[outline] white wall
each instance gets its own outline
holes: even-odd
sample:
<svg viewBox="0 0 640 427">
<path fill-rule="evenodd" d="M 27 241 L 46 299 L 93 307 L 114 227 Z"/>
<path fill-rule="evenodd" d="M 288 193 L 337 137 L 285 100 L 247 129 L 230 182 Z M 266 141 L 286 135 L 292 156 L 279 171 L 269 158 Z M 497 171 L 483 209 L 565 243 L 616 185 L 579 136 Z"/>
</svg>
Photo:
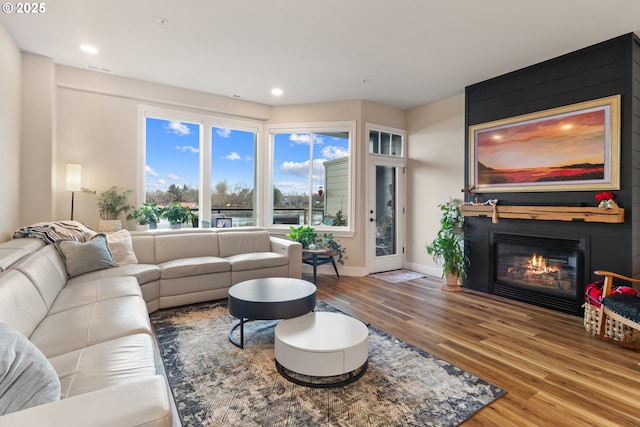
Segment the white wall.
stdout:
<svg viewBox="0 0 640 427">
<path fill-rule="evenodd" d="M 20 153 L 21 99 L 21 53 L 14 41 L 1 24 L 0 27 L 0 178 L 0 242 L 10 239 L 20 223 L 20 169 L 19 165 Z"/>
<path fill-rule="evenodd" d="M 461 199 L 463 195 L 461 191 L 464 186 L 464 151 L 465 147 L 464 94 L 462 94 L 410 110 L 407 115 L 409 145 L 408 150 L 408 186 L 407 190 L 408 208 L 407 218 L 408 242 L 406 261 L 407 267 L 424 273 L 439 276 L 443 273 L 441 267 L 435 264 L 425 250 L 425 245 L 433 240 L 439 228 L 440 211 L 437 205 L 451 198 Z"/>
<path fill-rule="evenodd" d="M 55 70 L 53 61 L 49 58 L 38 55 L 24 53 L 22 57 L 22 105 L 21 146 L 20 163 L 21 167 L 20 180 L 20 225 L 22 226 L 52 219 L 62 219 L 70 217 L 54 217 L 54 199 L 57 186 L 55 171 L 56 164 L 55 105 Z"/>
</svg>

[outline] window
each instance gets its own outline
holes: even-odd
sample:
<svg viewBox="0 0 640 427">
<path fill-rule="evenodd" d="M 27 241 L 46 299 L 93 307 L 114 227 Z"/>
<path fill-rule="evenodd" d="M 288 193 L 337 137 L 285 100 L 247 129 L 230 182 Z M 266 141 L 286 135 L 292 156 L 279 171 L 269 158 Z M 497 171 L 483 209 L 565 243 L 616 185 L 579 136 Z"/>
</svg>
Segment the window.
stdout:
<svg viewBox="0 0 640 427">
<path fill-rule="evenodd" d="M 369 130 L 369 152 L 372 154 L 377 154 L 401 157 L 403 156 L 403 135 L 390 132 L 375 130 Z"/>
<path fill-rule="evenodd" d="M 200 124 L 152 117 L 146 117 L 145 122 L 146 149 L 145 154 L 145 201 L 149 203 L 156 203 L 161 206 L 166 206 L 174 202 L 179 202 L 197 211 L 200 192 L 199 166 L 201 129 Z"/>
<path fill-rule="evenodd" d="M 200 227 L 214 226 L 218 217 L 232 220 L 225 222 L 235 227 L 256 225 L 255 195 L 256 181 L 256 144 L 261 127 L 252 123 L 201 115 L 141 106 L 144 141 L 144 175 L 142 179 L 146 202 L 155 202 L 162 207 L 174 202 L 179 202 L 198 213 Z"/>
<path fill-rule="evenodd" d="M 213 126 L 211 130 L 211 185 L 212 189 L 211 198 L 212 224 L 219 218 L 227 218 L 233 221 L 224 222 L 236 226 L 251 226 L 256 225 L 256 217 L 254 213 L 255 195 L 255 155 L 257 132 Z"/>
<path fill-rule="evenodd" d="M 335 124 L 290 126 L 286 128 L 269 127 L 269 131 L 272 157 L 271 168 L 272 199 L 270 216 L 272 224 L 301 225 L 310 225 L 316 228 L 350 227 L 352 162 L 354 157 L 351 152 L 352 148 L 353 123 L 339 123 Z"/>
</svg>

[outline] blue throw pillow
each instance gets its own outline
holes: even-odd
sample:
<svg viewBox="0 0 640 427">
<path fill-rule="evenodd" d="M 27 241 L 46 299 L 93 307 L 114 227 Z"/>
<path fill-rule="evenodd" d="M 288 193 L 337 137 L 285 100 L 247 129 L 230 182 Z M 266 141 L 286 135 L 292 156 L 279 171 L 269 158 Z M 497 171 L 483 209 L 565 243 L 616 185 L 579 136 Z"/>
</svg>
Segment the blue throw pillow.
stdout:
<svg viewBox="0 0 640 427">
<path fill-rule="evenodd" d="M 45 403 L 60 400 L 61 386 L 57 373 L 41 351 L 23 335 L 4 323 L 0 323 L 0 374 L 0 416 Z"/>
<path fill-rule="evenodd" d="M 56 246 L 63 256 L 68 276 L 71 278 L 85 273 L 117 266 L 109 249 L 106 235 L 101 233 L 96 235 L 89 241 L 84 243 L 70 240 L 60 240 L 56 242 Z"/>
</svg>

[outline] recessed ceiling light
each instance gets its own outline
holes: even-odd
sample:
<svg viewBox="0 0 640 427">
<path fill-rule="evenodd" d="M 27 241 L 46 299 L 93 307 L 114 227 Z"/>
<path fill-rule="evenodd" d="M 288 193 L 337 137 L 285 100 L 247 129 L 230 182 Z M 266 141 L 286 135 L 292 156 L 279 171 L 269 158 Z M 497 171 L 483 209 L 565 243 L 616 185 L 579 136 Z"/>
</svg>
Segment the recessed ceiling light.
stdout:
<svg viewBox="0 0 640 427">
<path fill-rule="evenodd" d="M 271 94 L 275 96 L 281 96 L 283 94 L 283 90 L 280 88 L 275 88 L 271 90 Z"/>
<path fill-rule="evenodd" d="M 168 20 L 164 18 L 159 18 L 158 21 L 159 24 L 163 25 L 163 26 L 168 24 Z"/>
<path fill-rule="evenodd" d="M 96 54 L 98 53 L 98 49 L 96 47 L 89 45 L 81 45 L 80 48 L 83 52 L 91 54 Z"/>
</svg>

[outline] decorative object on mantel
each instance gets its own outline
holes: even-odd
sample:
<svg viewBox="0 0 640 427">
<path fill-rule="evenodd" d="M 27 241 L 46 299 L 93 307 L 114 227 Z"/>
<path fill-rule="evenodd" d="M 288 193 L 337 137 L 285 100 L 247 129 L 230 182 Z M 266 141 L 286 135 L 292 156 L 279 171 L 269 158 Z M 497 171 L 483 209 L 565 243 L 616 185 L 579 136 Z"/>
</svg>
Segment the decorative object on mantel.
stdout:
<svg viewBox="0 0 640 427">
<path fill-rule="evenodd" d="M 595 198 L 598 203 L 598 208 L 606 209 L 610 209 L 616 207 L 618 207 L 616 203 L 613 201 L 614 195 L 610 192 L 602 192 L 597 194 L 596 193 Z"/>
<path fill-rule="evenodd" d="M 100 232 L 108 233 L 118 231 L 122 228 L 122 224 L 119 218 L 122 213 L 125 213 L 134 208 L 128 202 L 128 198 L 133 190 L 127 190 L 121 193 L 118 191 L 117 186 L 113 186 L 98 195 L 97 191 L 84 188 L 81 189 L 85 193 L 94 195 L 97 199 L 100 219 L 98 230 Z M 130 214 L 126 219 L 133 219 Z"/>
<path fill-rule="evenodd" d="M 444 204 L 438 205 L 442 212 L 441 227 L 435 239 L 429 244 L 425 245 L 427 253 L 432 256 L 435 262 L 442 263 L 445 282 L 441 288 L 446 291 L 461 291 L 461 286 L 460 281 L 466 274 L 465 268 L 469 259 L 465 256 L 463 247 L 464 239 L 464 234 L 457 231 L 463 217 L 461 209 L 461 202 L 450 199 L 450 201 Z"/>
<path fill-rule="evenodd" d="M 463 216 L 471 216 L 469 215 L 465 215 L 463 211 L 463 206 L 469 205 L 476 206 L 490 206 L 492 210 L 492 223 L 497 224 L 498 222 L 497 208 L 496 207 L 498 203 L 498 199 L 490 199 L 485 202 L 479 203 L 477 197 L 475 202 L 465 202 L 461 207 L 461 212 Z"/>
<path fill-rule="evenodd" d="M 462 212 L 465 217 L 473 216 L 480 217 L 486 217 L 491 216 L 495 223 L 501 218 L 513 219 L 536 220 L 576 221 L 589 222 L 612 223 L 624 223 L 624 209 L 617 206 L 614 201 L 611 208 L 607 209 L 603 209 L 596 207 L 560 206 L 507 206 L 501 205 L 487 206 L 483 204 L 464 204 L 461 208 Z"/>
</svg>

